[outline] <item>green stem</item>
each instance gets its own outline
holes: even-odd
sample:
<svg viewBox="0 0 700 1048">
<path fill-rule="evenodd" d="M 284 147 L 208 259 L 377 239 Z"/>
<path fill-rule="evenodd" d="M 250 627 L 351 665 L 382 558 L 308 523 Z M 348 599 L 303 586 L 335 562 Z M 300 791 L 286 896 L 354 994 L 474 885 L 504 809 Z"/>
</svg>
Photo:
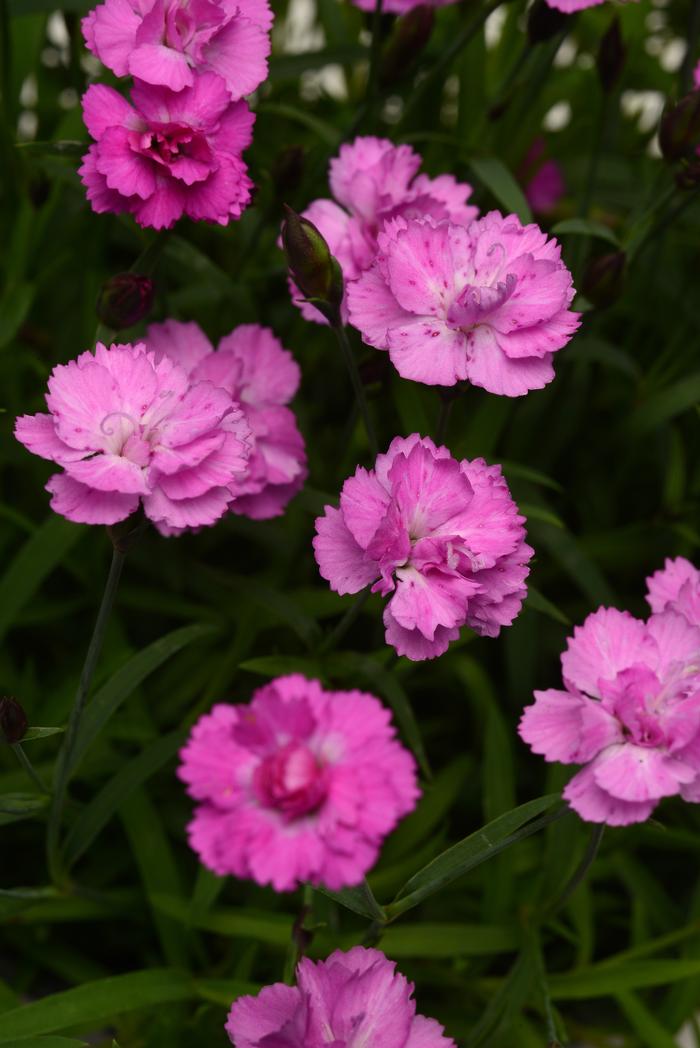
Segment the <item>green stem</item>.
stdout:
<svg viewBox="0 0 700 1048">
<path fill-rule="evenodd" d="M 383 0 L 375 0 L 372 23 L 372 35 L 366 97 L 367 115 L 372 118 L 377 100 L 379 72 L 381 53 L 381 35 Z"/>
<path fill-rule="evenodd" d="M 450 418 L 455 397 L 450 395 L 442 395 L 441 400 L 441 404 L 436 425 L 435 436 L 435 443 L 439 445 L 443 444 L 446 438 Z"/>
<path fill-rule="evenodd" d="M 343 324 L 339 320 L 331 324 L 340 347 L 355 394 L 360 412 L 362 416 L 372 457 L 376 458 L 378 451 L 378 445 L 374 426 L 371 418 L 364 388 L 361 380 L 354 353 Z"/>
<path fill-rule="evenodd" d="M 450 65 L 460 52 L 476 35 L 482 28 L 489 16 L 507 0 L 490 0 L 490 2 L 469 21 L 462 28 L 455 36 L 450 46 L 445 49 L 438 60 L 423 79 L 415 86 L 405 107 L 399 126 L 402 127 L 408 118 L 420 103 L 427 92 Z"/>
<path fill-rule="evenodd" d="M 49 794 L 50 791 L 34 767 L 24 751 L 20 742 L 12 744 L 12 748 L 21 766 L 42 793 Z"/>
<path fill-rule="evenodd" d="M 635 242 L 631 240 L 628 251 L 628 257 L 636 256 L 677 220 L 680 215 L 693 203 L 698 199 L 698 189 L 691 191 L 686 191 L 674 207 L 663 209 L 672 199 L 675 194 L 674 186 L 659 203 L 657 221 L 649 225 L 645 233 Z"/>
<path fill-rule="evenodd" d="M 338 623 L 322 642 L 318 650 L 318 654 L 325 654 L 335 649 L 340 640 L 343 638 L 359 616 L 370 594 L 370 589 L 365 589 L 359 594 Z"/>
<path fill-rule="evenodd" d="M 47 852 L 49 871 L 54 882 L 60 879 L 61 867 L 59 842 L 61 821 L 66 800 L 67 788 L 72 768 L 72 760 L 78 736 L 81 721 L 96 666 L 102 647 L 106 629 L 114 601 L 125 558 L 125 554 L 115 547 L 107 580 L 83 666 L 73 706 L 69 718 L 63 744 L 58 755 L 54 776 L 54 789 L 47 830 Z"/>
<path fill-rule="evenodd" d="M 544 917 L 549 918 L 563 908 L 586 877 L 596 858 L 604 834 L 605 824 L 595 824 L 591 833 L 588 844 L 579 864 L 559 897 L 550 906 L 546 907 Z"/>
</svg>

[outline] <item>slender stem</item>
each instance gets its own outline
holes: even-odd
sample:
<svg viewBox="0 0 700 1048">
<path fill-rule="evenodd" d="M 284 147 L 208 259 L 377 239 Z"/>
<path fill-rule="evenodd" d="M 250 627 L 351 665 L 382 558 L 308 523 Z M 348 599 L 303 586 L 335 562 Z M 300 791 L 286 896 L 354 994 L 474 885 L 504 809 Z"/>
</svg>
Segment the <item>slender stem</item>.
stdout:
<svg viewBox="0 0 700 1048">
<path fill-rule="evenodd" d="M 376 458 L 378 451 L 378 445 L 375 430 L 370 414 L 364 388 L 361 380 L 354 353 L 345 328 L 341 321 L 332 324 L 333 330 L 340 346 L 363 420 L 372 457 Z"/>
<path fill-rule="evenodd" d="M 579 864 L 558 899 L 545 909 L 545 917 L 551 917 L 566 904 L 583 881 L 595 860 L 604 834 L 605 823 L 595 824 L 590 835 L 589 842 Z"/>
<path fill-rule="evenodd" d="M 72 759 L 87 698 L 96 666 L 102 647 L 107 624 L 110 616 L 126 554 L 114 547 L 112 560 L 102 599 L 89 644 L 73 706 L 69 718 L 63 744 L 58 756 L 54 776 L 54 790 L 47 831 L 47 851 L 49 870 L 54 881 L 58 878 L 61 868 L 59 849 L 60 826 L 66 799 L 67 787 L 72 767 Z"/>
<path fill-rule="evenodd" d="M 436 425 L 435 436 L 435 441 L 437 445 L 443 444 L 446 438 L 450 418 L 455 397 L 448 395 L 442 395 L 440 409 Z"/>
<path fill-rule="evenodd" d="M 12 748 L 20 764 L 41 792 L 47 794 L 51 792 L 43 781 L 41 777 L 32 764 L 30 760 L 27 756 L 20 742 L 12 744 Z"/>
<path fill-rule="evenodd" d="M 381 34 L 382 22 L 383 0 L 375 0 L 372 22 L 372 35 L 366 97 L 368 116 L 372 116 L 377 100 L 379 71 L 381 54 Z"/>
<path fill-rule="evenodd" d="M 318 654 L 325 654 L 334 649 L 350 628 L 359 616 L 370 594 L 370 589 L 365 589 L 359 594 L 338 623 L 322 642 L 318 650 Z"/>
<path fill-rule="evenodd" d="M 630 245 L 628 256 L 637 255 L 652 242 L 671 225 L 675 222 L 680 215 L 693 203 L 698 200 L 698 190 L 686 191 L 674 207 L 668 208 L 665 213 L 660 213 L 657 221 L 649 226 L 645 234 L 635 243 Z M 665 199 L 666 203 L 671 199 L 672 193 Z"/>
</svg>

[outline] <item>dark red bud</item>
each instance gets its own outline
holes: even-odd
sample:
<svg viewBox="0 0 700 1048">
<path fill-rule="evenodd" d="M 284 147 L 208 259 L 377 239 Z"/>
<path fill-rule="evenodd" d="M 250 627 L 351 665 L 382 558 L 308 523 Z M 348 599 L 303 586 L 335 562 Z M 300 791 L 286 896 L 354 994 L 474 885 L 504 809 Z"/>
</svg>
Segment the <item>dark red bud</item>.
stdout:
<svg viewBox="0 0 700 1048">
<path fill-rule="evenodd" d="M 425 5 L 419 5 L 397 19 L 382 54 L 379 71 L 379 81 L 382 86 L 389 86 L 402 79 L 411 69 L 430 39 L 435 20 L 434 9 Z"/>
<path fill-rule="evenodd" d="M 340 308 L 344 291 L 342 271 L 321 233 L 313 223 L 299 215 L 289 207 L 285 206 L 286 217 L 282 227 L 282 241 L 291 276 L 304 296 L 332 323 L 340 323 Z"/>
<path fill-rule="evenodd" d="M 693 91 L 679 100 L 676 104 L 667 106 L 662 116 L 659 131 L 659 145 L 664 158 L 672 163 L 690 155 L 700 144 L 700 91 Z"/>
<path fill-rule="evenodd" d="M 100 291 L 96 307 L 97 315 L 102 324 L 113 330 L 120 330 L 132 327 L 149 313 L 152 307 L 154 296 L 154 285 L 149 277 L 129 272 L 114 275 L 105 282 Z"/>
<path fill-rule="evenodd" d="M 271 171 L 271 177 L 278 198 L 282 199 L 291 194 L 298 188 L 303 176 L 305 161 L 305 151 L 302 145 L 290 145 L 280 150 L 272 164 Z"/>
<path fill-rule="evenodd" d="M 527 24 L 527 33 L 530 44 L 544 43 L 564 30 L 572 16 L 566 14 L 552 7 L 544 0 L 536 0 L 529 12 Z"/>
<path fill-rule="evenodd" d="M 601 39 L 596 60 L 598 72 L 602 88 L 607 93 L 613 90 L 622 73 L 626 59 L 627 51 L 621 32 L 620 20 L 617 15 L 612 19 L 606 32 Z"/>
<path fill-rule="evenodd" d="M 7 743 L 16 743 L 22 740 L 28 729 L 29 723 L 24 709 L 16 699 L 9 697 L 0 698 L 0 732 Z"/>
<path fill-rule="evenodd" d="M 606 308 L 613 304 L 621 295 L 624 282 L 627 258 L 624 250 L 603 254 L 590 262 L 583 277 L 582 286 L 583 295 L 598 308 Z"/>
</svg>

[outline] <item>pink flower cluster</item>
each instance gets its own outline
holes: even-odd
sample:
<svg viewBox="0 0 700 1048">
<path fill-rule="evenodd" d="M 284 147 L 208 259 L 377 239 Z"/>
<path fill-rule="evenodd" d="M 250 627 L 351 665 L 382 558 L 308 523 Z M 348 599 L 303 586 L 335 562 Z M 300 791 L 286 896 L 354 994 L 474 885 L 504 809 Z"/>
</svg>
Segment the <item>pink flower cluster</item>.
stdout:
<svg viewBox="0 0 700 1048">
<path fill-rule="evenodd" d="M 339 594 L 356 593 L 372 583 L 372 591 L 391 596 L 384 613 L 387 643 L 412 660 L 430 659 L 443 654 L 465 624 L 484 636 L 495 636 L 518 615 L 526 592 L 527 565 L 534 551 L 525 543 L 524 524 L 498 466 L 488 466 L 482 459 L 455 461 L 446 447 L 437 447 L 431 439 L 414 434 L 407 438 L 396 437 L 385 454 L 379 455 L 372 470 L 361 468 L 343 484 L 339 509 L 326 505 L 324 515 L 317 519 L 314 549 L 320 573 Z"/>
<path fill-rule="evenodd" d="M 523 226 L 515 216 L 492 212 L 465 227 L 447 221 L 436 224 L 428 219 L 397 219 L 385 225 L 378 238 L 379 252 L 373 266 L 347 287 L 348 317 L 368 344 L 386 351 L 401 376 L 431 385 L 453 385 L 463 379 L 496 394 L 520 396 L 553 380 L 553 354 L 568 342 L 579 325 L 579 315 L 569 309 L 574 293 L 571 275 L 561 259 L 561 248 L 534 224 Z"/>
<path fill-rule="evenodd" d="M 233 1003 L 228 1018 L 226 1029 L 235 1048 L 345 1048 L 455 1048 L 455 1041 L 443 1035 L 443 1027 L 435 1020 L 416 1014 L 416 1004 L 412 997 L 414 988 L 396 969 L 396 965 L 378 950 L 358 946 L 347 952 L 337 950 L 324 961 L 315 963 L 304 957 L 298 965 L 296 987 L 280 983 L 263 988 L 257 996 L 242 996 Z"/>
<path fill-rule="evenodd" d="M 688 801 L 700 802 L 700 572 L 680 557 L 649 578 L 647 598 L 653 611 L 646 623 L 616 609 L 600 608 L 575 630 L 561 661 L 565 689 L 535 692 L 536 703 L 525 709 L 519 728 L 521 738 L 548 761 L 585 765 L 566 786 L 563 796 L 584 820 L 621 826 L 646 820 L 662 798 L 678 794 Z"/>
<path fill-rule="evenodd" d="M 324 885 L 332 890 L 359 883 L 376 860 L 381 842 L 403 816 L 414 808 L 418 794 L 415 763 L 409 752 L 396 740 L 389 713 L 374 696 L 358 691 L 325 691 L 318 682 L 297 674 L 278 678 L 256 691 L 249 706 L 218 705 L 198 722 L 181 754 L 179 775 L 198 804 L 189 829 L 190 843 L 204 864 L 218 874 L 250 878 L 281 891 L 290 890 L 302 882 Z"/>
<path fill-rule="evenodd" d="M 115 89 L 93 84 L 82 99 L 86 127 L 95 141 L 84 158 L 80 173 L 95 212 L 130 213 L 143 227 L 169 228 L 182 216 L 223 224 L 240 215 L 250 200 L 252 186 L 242 154 L 251 141 L 254 117 L 241 97 L 255 89 L 266 76 L 272 15 L 266 0 L 246 0 L 243 4 L 222 0 L 106 0 L 83 19 L 83 31 L 87 45 L 117 76 L 133 75 L 132 106 Z"/>
<path fill-rule="evenodd" d="M 229 508 L 258 520 L 278 515 L 302 485 L 306 475 L 304 443 L 288 404 L 299 383 L 298 367 L 270 330 L 256 325 L 242 325 L 223 339 L 216 353 L 197 325 L 169 321 L 149 328 L 146 344 L 103 346 L 53 370 L 46 399 L 49 413 L 18 418 L 14 434 L 29 450 L 60 465 L 64 470 L 48 481 L 52 508 L 73 522 L 111 525 L 133 514 L 141 503 L 146 515 L 166 535 L 215 523 Z"/>
<path fill-rule="evenodd" d="M 377 251 L 377 239 L 386 222 L 398 216 L 409 217 L 423 216 L 438 221 L 447 219 L 458 224 L 467 224 L 478 215 L 477 209 L 466 202 L 473 191 L 468 184 L 457 182 L 451 174 L 433 178 L 417 173 L 423 159 L 408 145 L 396 146 L 388 140 L 366 135 L 342 146 L 338 156 L 331 160 L 329 174 L 330 188 L 334 199 L 316 199 L 303 213 L 320 231 L 340 264 L 345 282 L 356 280 L 374 261 Z M 293 299 L 307 320 L 326 323 L 320 313 L 302 299 L 299 290 L 291 283 Z"/>
<path fill-rule="evenodd" d="M 288 405 L 298 390 L 301 375 L 298 365 L 269 328 L 254 324 L 241 325 L 221 339 L 217 351 L 197 324 L 169 320 L 147 328 L 145 342 L 158 359 L 166 356 L 185 370 L 192 382 L 209 382 L 227 392 L 242 408 L 250 428 L 250 453 L 245 474 L 233 479 L 228 487 L 233 499 L 229 507 L 233 512 L 259 520 L 280 516 L 290 500 L 302 487 L 307 475 L 305 445 L 297 426 L 294 414 Z"/>
</svg>

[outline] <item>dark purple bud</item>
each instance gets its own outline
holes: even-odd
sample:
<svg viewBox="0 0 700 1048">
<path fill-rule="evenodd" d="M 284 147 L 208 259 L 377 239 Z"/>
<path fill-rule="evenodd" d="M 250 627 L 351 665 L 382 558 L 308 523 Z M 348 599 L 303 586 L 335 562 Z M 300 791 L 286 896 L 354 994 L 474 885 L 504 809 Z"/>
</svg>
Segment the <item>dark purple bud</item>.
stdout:
<svg viewBox="0 0 700 1048">
<path fill-rule="evenodd" d="M 16 699 L 9 697 L 0 698 L 0 731 L 6 742 L 13 744 L 21 741 L 28 729 L 29 723 L 24 709 Z"/>
<path fill-rule="evenodd" d="M 282 242 L 291 276 L 307 300 L 312 304 L 333 324 L 340 323 L 340 307 L 345 289 L 341 269 L 317 227 L 285 205 L 286 216 L 282 228 Z"/>
<path fill-rule="evenodd" d="M 659 145 L 664 158 L 672 163 L 690 155 L 700 144 L 700 91 L 693 91 L 679 100 L 676 104 L 667 106 L 662 116 L 659 131 Z"/>
<path fill-rule="evenodd" d="M 571 16 L 549 6 L 546 0 L 536 0 L 529 12 L 527 24 L 527 33 L 530 44 L 543 43 L 560 33 L 570 22 Z"/>
<path fill-rule="evenodd" d="M 402 79 L 410 70 L 430 39 L 435 20 L 434 9 L 425 5 L 419 5 L 397 19 L 382 54 L 379 71 L 379 81 L 382 86 L 389 86 Z"/>
<path fill-rule="evenodd" d="M 616 85 L 622 73 L 626 59 L 627 51 L 621 32 L 620 20 L 617 15 L 612 19 L 606 32 L 601 39 L 599 46 L 596 60 L 598 72 L 602 88 L 607 93 L 611 92 Z"/>
<path fill-rule="evenodd" d="M 583 277 L 582 286 L 583 295 L 598 308 L 602 309 L 611 306 L 621 295 L 624 282 L 627 258 L 624 250 L 603 254 L 590 262 Z"/>
<path fill-rule="evenodd" d="M 290 145 L 280 150 L 272 164 L 271 171 L 271 176 L 277 197 L 282 199 L 291 194 L 298 188 L 303 176 L 305 161 L 305 151 L 302 145 Z"/>
<path fill-rule="evenodd" d="M 154 296 L 154 285 L 150 278 L 130 272 L 125 272 L 114 276 L 105 281 L 99 293 L 96 308 L 97 315 L 102 324 L 114 330 L 120 330 L 132 327 L 149 313 L 152 307 Z"/>
</svg>

